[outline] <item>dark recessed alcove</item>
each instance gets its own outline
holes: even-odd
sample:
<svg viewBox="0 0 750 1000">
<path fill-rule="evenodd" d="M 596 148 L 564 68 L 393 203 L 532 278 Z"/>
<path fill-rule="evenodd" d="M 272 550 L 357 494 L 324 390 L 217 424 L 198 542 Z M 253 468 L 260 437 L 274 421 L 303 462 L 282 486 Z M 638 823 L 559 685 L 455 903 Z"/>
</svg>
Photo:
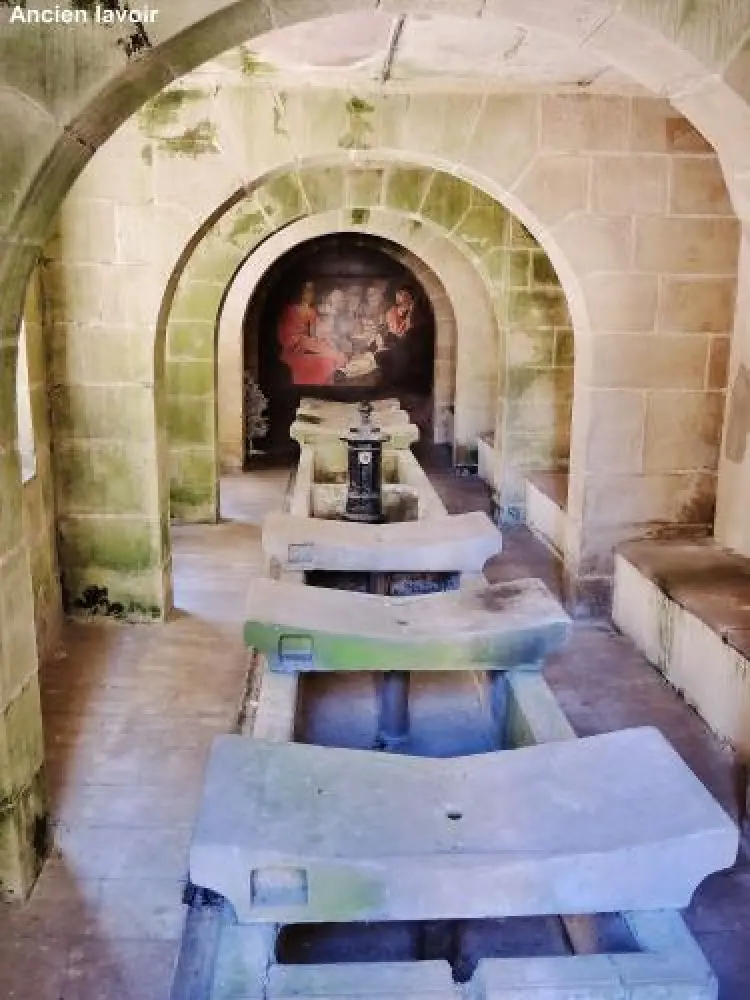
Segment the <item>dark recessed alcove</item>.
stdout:
<svg viewBox="0 0 750 1000">
<path fill-rule="evenodd" d="M 263 453 L 279 454 L 293 450 L 288 431 L 302 396 L 350 402 L 396 396 L 420 430 L 420 439 L 428 443 L 433 437 L 433 394 L 435 351 L 435 318 L 428 296 L 416 276 L 400 260 L 404 252 L 394 243 L 365 234 L 338 233 L 307 241 L 290 250 L 269 269 L 246 309 L 243 334 L 246 378 L 257 383 L 268 400 L 268 434 L 252 443 Z"/>
</svg>

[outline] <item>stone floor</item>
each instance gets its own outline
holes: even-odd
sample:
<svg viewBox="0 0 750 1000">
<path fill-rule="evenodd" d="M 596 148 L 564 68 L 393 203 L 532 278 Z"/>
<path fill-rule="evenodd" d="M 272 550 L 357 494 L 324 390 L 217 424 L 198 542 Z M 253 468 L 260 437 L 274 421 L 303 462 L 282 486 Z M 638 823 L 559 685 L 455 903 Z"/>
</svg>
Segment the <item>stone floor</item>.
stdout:
<svg viewBox="0 0 750 1000">
<path fill-rule="evenodd" d="M 246 663 L 240 636 L 246 581 L 260 569 L 259 525 L 265 512 L 279 506 L 287 483 L 287 472 L 268 470 L 223 482 L 223 524 L 174 529 L 175 619 L 164 626 L 70 625 L 65 632 L 65 651 L 41 672 L 56 848 L 28 905 L 0 910 L 0 997 L 4 1000 L 167 1000 L 183 917 L 181 890 L 186 872 L 186 850 L 208 745 L 214 734 L 233 729 L 242 703 Z M 577 624 L 571 644 L 550 662 L 546 675 L 580 736 L 635 725 L 657 725 L 730 812 L 734 813 L 733 760 L 706 731 L 703 724 L 624 639 L 603 623 Z M 746 1000 L 750 994 L 750 953 L 746 943 L 750 920 L 750 852 L 745 841 L 737 868 L 706 881 L 686 915 L 721 980 L 721 1000 Z M 505 552 L 487 567 L 491 579 L 538 575 L 556 587 L 559 577 L 553 560 L 522 528 L 505 533 Z M 487 509 L 488 497 L 479 481 L 439 474 L 434 481 L 450 510 Z"/>
</svg>

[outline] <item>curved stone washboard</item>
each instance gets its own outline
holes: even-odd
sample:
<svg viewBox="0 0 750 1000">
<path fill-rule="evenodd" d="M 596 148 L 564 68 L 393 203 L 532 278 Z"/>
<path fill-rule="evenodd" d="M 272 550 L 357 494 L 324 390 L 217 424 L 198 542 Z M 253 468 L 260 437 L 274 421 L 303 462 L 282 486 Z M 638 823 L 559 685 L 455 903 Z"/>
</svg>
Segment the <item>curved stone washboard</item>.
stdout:
<svg viewBox="0 0 750 1000">
<path fill-rule="evenodd" d="M 244 631 L 246 645 L 266 655 L 272 669 L 300 671 L 366 671 L 504 670 L 527 666 L 541 668 L 543 659 L 567 640 L 571 630 L 571 620 L 540 580 L 531 579 L 491 585 L 478 583 L 452 592 L 409 597 L 391 597 L 304 586 L 265 579 L 253 580 L 248 593 L 248 615 Z"/>
<path fill-rule="evenodd" d="M 322 922 L 455 919 L 677 909 L 686 906 L 703 878 L 734 863 L 738 842 L 737 828 L 658 731 L 646 727 L 510 751 L 439 760 L 288 743 L 268 743 L 237 736 L 221 736 L 214 742 L 190 853 L 190 881 L 228 898 L 241 922 Z"/>
<path fill-rule="evenodd" d="M 274 511 L 263 520 L 262 545 L 266 557 L 275 559 L 288 569 L 381 572 L 455 572 L 480 573 L 487 560 L 502 550 L 502 537 L 485 513 L 477 512 L 376 525 L 294 516 Z"/>
</svg>

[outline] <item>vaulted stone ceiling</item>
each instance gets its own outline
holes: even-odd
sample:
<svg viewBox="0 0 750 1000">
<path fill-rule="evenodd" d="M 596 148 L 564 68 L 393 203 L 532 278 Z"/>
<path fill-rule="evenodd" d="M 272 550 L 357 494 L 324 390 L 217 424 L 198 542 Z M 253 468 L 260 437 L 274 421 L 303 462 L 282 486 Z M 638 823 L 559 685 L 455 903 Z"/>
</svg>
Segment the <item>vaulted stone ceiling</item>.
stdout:
<svg viewBox="0 0 750 1000">
<path fill-rule="evenodd" d="M 386 83 L 390 89 L 442 88 L 451 89 L 480 85 L 485 89 L 523 89 L 532 88 L 586 90 L 615 93 L 644 93 L 644 89 L 626 74 L 611 67 L 593 51 L 563 42 L 558 34 L 500 19 L 480 21 L 441 15 L 402 18 L 381 12 L 364 11 L 307 22 L 273 31 L 259 37 L 241 51 L 246 72 L 249 68 L 259 76 L 282 78 L 305 76 L 309 83 L 367 86 Z M 237 69 L 237 52 L 215 60 L 226 69 Z"/>
</svg>

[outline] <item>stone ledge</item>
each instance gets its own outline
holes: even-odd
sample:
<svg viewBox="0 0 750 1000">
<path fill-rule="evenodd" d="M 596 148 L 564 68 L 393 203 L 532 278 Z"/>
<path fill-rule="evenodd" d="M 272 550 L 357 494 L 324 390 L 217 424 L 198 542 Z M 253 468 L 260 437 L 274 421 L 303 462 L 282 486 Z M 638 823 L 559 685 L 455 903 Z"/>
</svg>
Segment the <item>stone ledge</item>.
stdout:
<svg viewBox="0 0 750 1000">
<path fill-rule="evenodd" d="M 750 559 L 719 546 L 710 539 L 686 542 L 654 540 L 629 542 L 618 547 L 617 553 L 662 591 L 665 596 L 691 614 L 713 631 L 728 645 L 750 659 Z"/>
</svg>

